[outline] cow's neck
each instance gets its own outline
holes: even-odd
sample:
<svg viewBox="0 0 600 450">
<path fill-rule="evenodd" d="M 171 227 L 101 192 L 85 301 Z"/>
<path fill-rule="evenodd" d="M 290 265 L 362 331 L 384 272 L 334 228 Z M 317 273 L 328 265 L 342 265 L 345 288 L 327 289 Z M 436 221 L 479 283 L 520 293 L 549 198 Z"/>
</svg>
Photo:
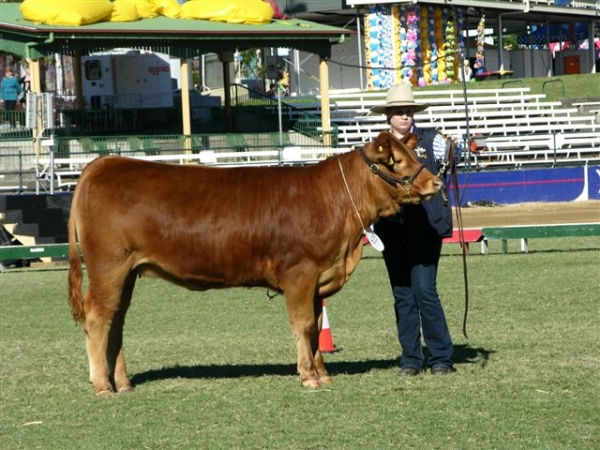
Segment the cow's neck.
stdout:
<svg viewBox="0 0 600 450">
<path fill-rule="evenodd" d="M 384 197 L 390 198 L 386 195 L 382 195 L 381 188 L 374 188 L 378 183 L 378 177 L 374 175 L 356 151 L 355 151 L 338 158 L 337 163 L 341 178 L 342 197 L 347 200 L 349 210 L 348 215 L 353 217 L 353 220 L 360 229 L 361 233 L 368 229 L 377 219 L 381 203 L 385 201 Z"/>
<path fill-rule="evenodd" d="M 354 197 L 349 187 L 347 179 L 342 166 L 341 159 L 338 158 L 337 163 L 338 161 L 339 168 L 341 173 L 345 188 L 355 213 L 361 225 L 362 231 L 366 234 L 366 227 L 364 222 L 360 214 L 360 211 L 354 199 Z M 366 224 L 369 225 L 371 224 Z"/>
</svg>

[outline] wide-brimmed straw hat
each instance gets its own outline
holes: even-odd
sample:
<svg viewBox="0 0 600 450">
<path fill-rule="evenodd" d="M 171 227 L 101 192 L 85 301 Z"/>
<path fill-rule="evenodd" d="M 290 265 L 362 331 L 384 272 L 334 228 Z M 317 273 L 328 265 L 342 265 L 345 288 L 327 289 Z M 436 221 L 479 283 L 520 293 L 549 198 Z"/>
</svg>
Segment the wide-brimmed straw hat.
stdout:
<svg viewBox="0 0 600 450">
<path fill-rule="evenodd" d="M 386 113 L 389 109 L 401 107 L 411 107 L 416 112 L 422 111 L 429 107 L 429 104 L 415 102 L 411 86 L 408 84 L 403 83 L 392 86 L 389 90 L 386 96 L 386 104 L 375 106 L 369 110 L 375 113 Z"/>
</svg>

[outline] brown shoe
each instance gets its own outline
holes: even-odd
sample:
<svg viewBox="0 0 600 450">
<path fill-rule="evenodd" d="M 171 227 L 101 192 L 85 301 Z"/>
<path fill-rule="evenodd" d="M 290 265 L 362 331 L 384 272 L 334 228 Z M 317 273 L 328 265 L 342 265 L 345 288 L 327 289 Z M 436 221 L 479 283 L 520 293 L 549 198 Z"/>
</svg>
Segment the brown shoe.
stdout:
<svg viewBox="0 0 600 450">
<path fill-rule="evenodd" d="M 403 377 L 417 376 L 419 374 L 419 370 L 415 368 L 411 367 L 404 367 L 399 371 L 398 376 Z"/>
<path fill-rule="evenodd" d="M 442 365 L 439 365 L 432 367 L 431 372 L 434 375 L 447 375 L 452 373 L 456 370 L 451 367 L 446 366 Z"/>
</svg>

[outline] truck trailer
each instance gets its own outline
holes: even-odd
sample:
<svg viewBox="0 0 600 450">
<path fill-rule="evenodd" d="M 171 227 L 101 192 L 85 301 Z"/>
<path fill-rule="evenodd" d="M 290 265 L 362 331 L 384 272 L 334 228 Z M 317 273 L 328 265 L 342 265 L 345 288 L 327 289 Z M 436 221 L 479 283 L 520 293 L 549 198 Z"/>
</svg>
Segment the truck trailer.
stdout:
<svg viewBox="0 0 600 450">
<path fill-rule="evenodd" d="M 133 109 L 156 108 L 169 108 L 173 106 L 173 90 L 177 88 L 176 81 L 171 76 L 171 67 L 168 59 L 153 53 L 127 49 L 122 51 L 114 50 L 107 52 L 98 52 L 82 58 L 82 89 L 86 109 Z"/>
</svg>

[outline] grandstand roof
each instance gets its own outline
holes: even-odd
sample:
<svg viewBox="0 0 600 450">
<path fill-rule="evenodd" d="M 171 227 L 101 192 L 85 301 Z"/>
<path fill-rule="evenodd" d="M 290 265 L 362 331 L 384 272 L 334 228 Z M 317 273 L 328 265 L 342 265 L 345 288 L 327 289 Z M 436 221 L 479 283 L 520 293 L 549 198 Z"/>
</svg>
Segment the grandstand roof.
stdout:
<svg viewBox="0 0 600 450">
<path fill-rule="evenodd" d="M 0 3 L 0 52 L 7 52 L 35 59 L 55 53 L 72 54 L 78 50 L 84 53 L 122 47 L 141 48 L 165 53 L 182 58 L 191 58 L 207 53 L 215 53 L 261 47 L 288 47 L 327 57 L 331 55 L 331 46 L 343 41 L 344 37 L 353 34 L 353 31 L 303 20 L 273 20 L 270 24 L 258 25 L 234 24 L 202 20 L 174 19 L 162 16 L 154 18 L 122 23 L 114 22 L 102 22 L 81 26 L 57 26 L 34 23 L 23 19 L 17 3 Z"/>
</svg>

